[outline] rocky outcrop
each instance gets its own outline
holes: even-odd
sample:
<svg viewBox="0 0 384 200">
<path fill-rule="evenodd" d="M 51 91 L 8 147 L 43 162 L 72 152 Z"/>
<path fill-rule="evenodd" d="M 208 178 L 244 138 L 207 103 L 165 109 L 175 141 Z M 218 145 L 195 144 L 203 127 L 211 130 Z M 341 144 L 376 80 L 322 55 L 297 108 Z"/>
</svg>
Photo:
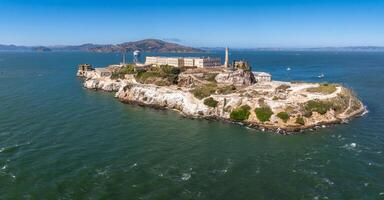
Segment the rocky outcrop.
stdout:
<svg viewBox="0 0 384 200">
<path fill-rule="evenodd" d="M 161 87 L 153 85 L 133 84 L 128 84 L 119 90 L 116 94 L 116 96 L 120 101 L 130 103 L 136 103 L 141 105 L 166 108 L 176 110 L 189 117 L 212 118 L 227 120 L 232 121 L 230 117 L 231 111 L 244 105 L 249 106 L 251 111 L 248 119 L 241 123 L 249 125 L 271 130 L 277 130 L 282 133 L 298 131 L 302 129 L 314 127 L 327 124 L 338 123 L 345 119 L 345 112 L 342 116 L 331 110 L 322 115 L 318 113 L 314 112 L 311 117 L 304 118 L 304 124 L 297 124 L 296 119 L 302 116 L 302 113 L 298 112 L 300 109 L 298 104 L 288 104 L 272 102 L 269 101 L 261 102 L 259 97 L 251 97 L 243 96 L 237 93 L 226 95 L 210 95 L 214 100 L 218 102 L 216 107 L 212 108 L 204 104 L 204 100 L 196 99 L 190 92 L 173 88 Z M 266 122 L 261 122 L 254 111 L 255 109 L 266 105 L 270 106 L 273 113 L 270 120 Z M 289 107 L 295 106 L 296 111 L 292 111 L 291 118 L 284 122 L 276 114 L 285 110 Z M 349 115 L 348 118 L 361 114 L 365 109 L 362 103 L 359 108 Z"/>
<path fill-rule="evenodd" d="M 84 82 L 84 86 L 85 88 L 98 90 L 98 89 L 110 92 L 117 91 L 125 85 L 126 84 L 122 81 L 120 81 L 118 82 L 113 80 L 95 79 L 89 79 Z"/>
<path fill-rule="evenodd" d="M 122 102 L 137 103 L 143 105 L 158 107 L 162 107 L 177 110 L 188 116 L 208 116 L 212 114 L 212 110 L 206 106 L 199 100 L 194 97 L 190 92 L 186 91 L 157 86 L 155 85 L 133 84 L 128 84 L 116 93 L 115 97 L 119 98 Z"/>
<path fill-rule="evenodd" d="M 256 82 L 253 73 L 249 71 L 247 71 L 240 69 L 241 70 L 223 72 L 218 74 L 215 78 L 216 82 L 220 84 L 229 84 L 237 86 L 248 86 Z"/>
<path fill-rule="evenodd" d="M 192 91 L 194 88 L 173 85 L 169 86 L 159 86 L 151 84 L 145 84 L 137 83 L 133 75 L 127 76 L 123 79 L 113 80 L 109 78 L 98 78 L 90 73 L 85 74 L 87 78 L 84 83 L 84 87 L 91 89 L 110 91 L 117 91 L 115 95 L 122 102 L 138 104 L 146 106 L 166 108 L 178 111 L 184 115 L 189 117 L 222 119 L 228 121 L 233 121 L 255 127 L 261 127 L 262 129 L 275 130 L 281 133 L 298 131 L 306 128 L 310 128 L 327 124 L 338 123 L 359 115 L 365 111 L 365 107 L 357 97 L 349 90 L 339 85 L 335 86 L 334 91 L 324 94 L 311 92 L 310 88 L 318 87 L 321 84 L 311 83 L 294 83 L 273 81 L 261 84 L 254 84 L 228 94 L 213 93 L 209 96 L 202 99 L 199 99 L 194 96 Z M 248 107 L 249 113 L 245 119 L 236 121 L 231 115 L 234 111 L 243 106 Z M 245 71 L 225 76 L 220 73 L 221 78 L 218 80 L 229 81 L 233 81 L 229 84 L 237 83 L 237 77 L 241 77 L 248 76 Z M 256 113 L 256 108 L 266 107 L 270 109 L 270 115 L 267 120 L 262 120 Z M 326 104 L 317 106 L 325 106 L 325 110 L 315 110 L 320 108 L 315 108 L 309 112 L 307 106 L 308 101 L 325 102 Z M 215 102 L 215 106 L 212 107 L 204 102 L 208 98 Z M 283 112 L 290 116 L 284 120 L 278 114 Z M 191 80 L 191 84 L 195 80 Z"/>
</svg>

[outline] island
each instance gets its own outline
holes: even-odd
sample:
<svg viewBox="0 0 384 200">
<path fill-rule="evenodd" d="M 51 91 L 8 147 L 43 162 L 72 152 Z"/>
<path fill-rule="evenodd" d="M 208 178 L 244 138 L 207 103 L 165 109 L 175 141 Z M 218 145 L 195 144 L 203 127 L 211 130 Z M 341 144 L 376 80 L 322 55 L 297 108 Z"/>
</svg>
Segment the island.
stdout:
<svg viewBox="0 0 384 200">
<path fill-rule="evenodd" d="M 102 68 L 94 68 L 89 64 L 80 64 L 76 75 L 84 78 L 84 88 L 116 92 L 115 97 L 122 102 L 127 103 L 175 110 L 188 117 L 222 120 L 235 123 L 265 131 L 271 131 L 283 134 L 296 133 L 306 129 L 314 129 L 328 125 L 345 122 L 354 117 L 360 116 L 367 110 L 352 90 L 340 84 L 324 83 L 287 82 L 274 80 L 268 72 L 255 72 L 246 60 L 235 60 L 229 64 L 228 48 L 226 48 L 225 61 L 222 65 L 220 58 L 204 57 L 146 57 L 145 63 L 138 63 L 137 59 L 131 64 L 123 63 Z M 134 56 L 139 56 L 138 52 L 134 52 Z"/>
</svg>

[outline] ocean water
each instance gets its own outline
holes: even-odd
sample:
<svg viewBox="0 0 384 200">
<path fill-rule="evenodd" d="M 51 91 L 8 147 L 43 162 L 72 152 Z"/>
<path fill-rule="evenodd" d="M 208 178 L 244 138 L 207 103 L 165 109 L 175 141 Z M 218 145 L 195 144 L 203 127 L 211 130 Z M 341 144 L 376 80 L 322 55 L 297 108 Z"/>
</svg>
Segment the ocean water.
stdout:
<svg viewBox="0 0 384 200">
<path fill-rule="evenodd" d="M 338 82 L 352 88 L 367 106 L 369 113 L 346 124 L 338 125 L 312 132 L 308 131 L 296 135 L 286 136 L 264 132 L 222 122 L 185 119 L 173 111 L 159 110 L 120 103 L 111 93 L 87 90 L 82 87 L 82 80 L 75 76 L 78 63 L 89 63 L 98 66 L 119 62 L 121 56 L 112 53 L 108 54 L 76 52 L 63 52 L 21 53 L 0 52 L 0 199 L 221 199 L 384 199 L 384 53 L 330 52 L 231 52 L 230 57 L 234 59 L 243 58 L 249 60 L 255 71 L 269 71 L 274 79 L 331 82 Z M 223 56 L 221 52 L 205 54 L 212 56 Z M 321 73 L 326 74 L 324 79 L 316 78 Z"/>
</svg>

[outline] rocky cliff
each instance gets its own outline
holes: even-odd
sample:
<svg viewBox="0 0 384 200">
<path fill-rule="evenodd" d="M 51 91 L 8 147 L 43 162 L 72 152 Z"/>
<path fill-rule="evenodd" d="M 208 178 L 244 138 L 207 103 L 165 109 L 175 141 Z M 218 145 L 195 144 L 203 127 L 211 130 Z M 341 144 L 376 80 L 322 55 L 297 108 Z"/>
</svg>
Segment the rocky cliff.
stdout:
<svg viewBox="0 0 384 200">
<path fill-rule="evenodd" d="M 88 77 L 84 83 L 84 87 L 91 89 L 99 89 L 107 91 L 116 91 L 115 97 L 123 102 L 170 109 L 176 110 L 188 117 L 209 118 L 213 118 L 236 122 L 259 128 L 277 131 L 281 133 L 296 132 L 303 129 L 316 127 L 327 124 L 340 123 L 353 117 L 361 115 L 366 109 L 359 99 L 348 89 L 340 85 L 325 85 L 313 83 L 299 83 L 281 82 L 275 81 L 267 83 L 261 83 L 245 86 L 230 93 L 221 94 L 218 90 L 203 98 L 197 98 L 195 95 L 196 88 L 182 87 L 176 85 L 166 86 L 159 86 L 151 84 L 145 84 L 137 83 L 133 75 L 121 80 L 114 80 L 107 78 L 95 78 L 91 72 L 85 75 Z M 222 75 L 217 76 L 228 77 L 226 74 Z"/>
</svg>

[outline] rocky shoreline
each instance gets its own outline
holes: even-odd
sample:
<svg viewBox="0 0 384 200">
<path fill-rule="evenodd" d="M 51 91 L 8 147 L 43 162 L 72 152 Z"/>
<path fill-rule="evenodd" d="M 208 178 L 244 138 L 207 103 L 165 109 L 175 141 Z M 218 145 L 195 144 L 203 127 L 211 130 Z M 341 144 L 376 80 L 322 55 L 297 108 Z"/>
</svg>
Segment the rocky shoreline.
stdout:
<svg viewBox="0 0 384 200">
<path fill-rule="evenodd" d="M 352 91 L 340 85 L 331 85 L 333 90 L 326 93 L 315 90 L 318 88 L 330 89 L 318 83 L 298 83 L 274 81 L 262 83 L 249 84 L 245 86 L 228 93 L 221 93 L 217 91 L 203 98 L 198 98 L 196 91 L 199 84 L 185 73 L 180 76 L 178 82 L 184 84 L 159 86 L 155 84 L 140 83 L 135 75 L 127 75 L 121 79 L 112 79 L 109 77 L 99 77 L 93 70 L 82 75 L 85 79 L 84 83 L 84 87 L 89 89 L 102 90 L 110 92 L 116 92 L 115 96 L 120 102 L 156 108 L 174 110 L 189 118 L 200 118 L 214 120 L 220 120 L 228 122 L 240 124 L 251 128 L 255 128 L 265 131 L 275 132 L 285 134 L 297 133 L 303 130 L 310 130 L 315 129 L 333 124 L 338 124 L 355 117 L 361 116 L 366 110 L 362 102 L 354 95 Z M 238 114 L 243 112 L 242 108 L 245 108 L 246 118 L 236 117 Z M 208 100 L 214 103 L 214 106 L 207 104 Z M 246 77 L 243 74 L 235 80 Z M 265 120 L 264 114 L 268 117 Z M 267 111 L 263 114 L 263 109 Z"/>
</svg>

